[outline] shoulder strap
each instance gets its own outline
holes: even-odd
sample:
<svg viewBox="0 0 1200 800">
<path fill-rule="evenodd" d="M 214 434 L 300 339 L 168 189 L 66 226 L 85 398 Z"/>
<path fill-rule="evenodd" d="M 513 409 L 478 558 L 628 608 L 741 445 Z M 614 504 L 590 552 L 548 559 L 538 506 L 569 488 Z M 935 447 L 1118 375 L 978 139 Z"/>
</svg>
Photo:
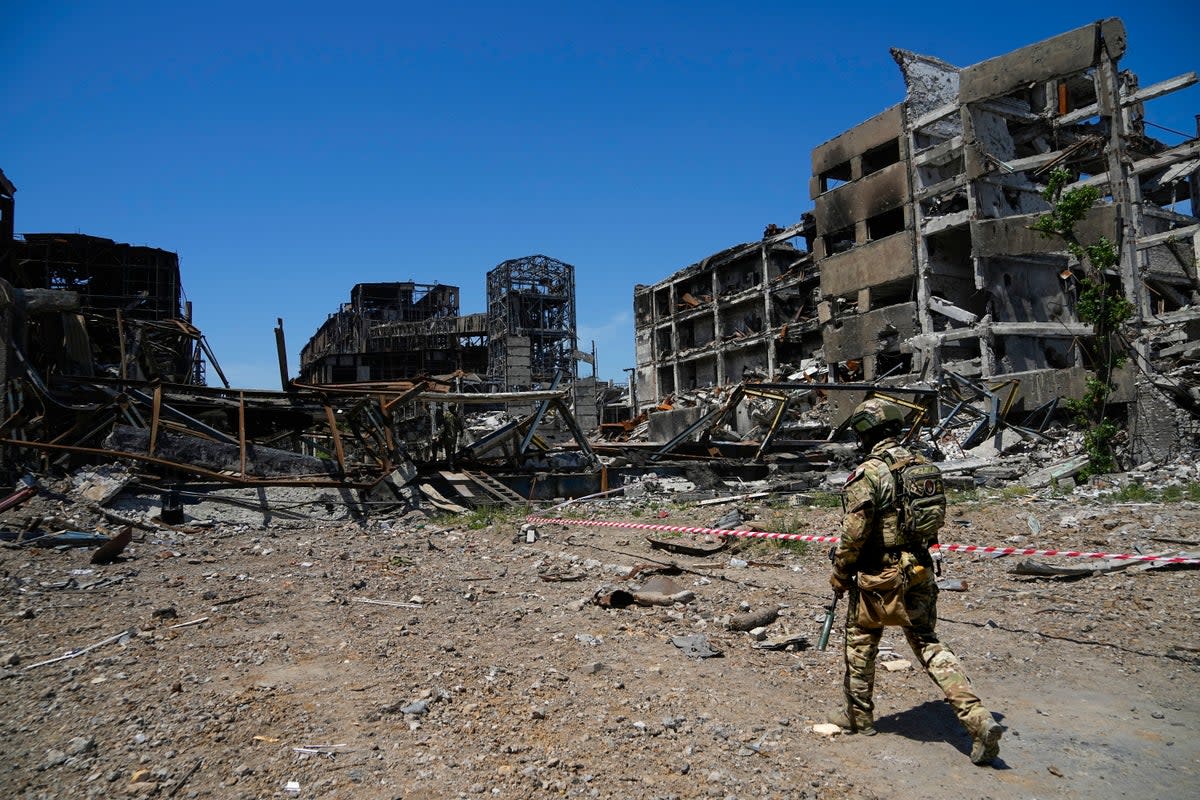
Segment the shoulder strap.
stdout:
<svg viewBox="0 0 1200 800">
<path fill-rule="evenodd" d="M 885 450 L 880 453 L 873 453 L 868 456 L 866 460 L 876 460 L 882 463 L 890 469 L 892 469 L 895 460 L 889 450 Z"/>
</svg>

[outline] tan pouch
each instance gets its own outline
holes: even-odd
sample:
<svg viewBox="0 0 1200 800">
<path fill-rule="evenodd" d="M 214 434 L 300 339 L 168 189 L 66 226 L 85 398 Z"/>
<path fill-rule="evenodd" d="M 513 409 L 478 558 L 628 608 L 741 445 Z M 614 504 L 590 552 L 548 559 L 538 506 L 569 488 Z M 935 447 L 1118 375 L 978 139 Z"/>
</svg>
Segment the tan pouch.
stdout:
<svg viewBox="0 0 1200 800">
<path fill-rule="evenodd" d="M 907 584 L 903 569 L 898 565 L 884 568 L 881 572 L 873 575 L 860 572 L 857 576 L 858 598 L 856 623 L 861 627 L 876 628 L 887 626 L 907 626 L 911 624 L 904 603 L 904 596 Z"/>
</svg>

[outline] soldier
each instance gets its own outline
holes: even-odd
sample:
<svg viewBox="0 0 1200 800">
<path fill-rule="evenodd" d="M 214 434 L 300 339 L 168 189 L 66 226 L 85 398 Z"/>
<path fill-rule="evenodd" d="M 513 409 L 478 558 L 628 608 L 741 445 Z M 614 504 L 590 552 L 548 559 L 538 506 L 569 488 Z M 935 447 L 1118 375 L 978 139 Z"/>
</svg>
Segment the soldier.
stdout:
<svg viewBox="0 0 1200 800">
<path fill-rule="evenodd" d="M 455 459 L 463 426 L 461 418 L 455 406 L 447 404 L 443 414 L 439 408 L 439 438 L 441 446 L 445 453 L 447 463 L 450 469 L 455 469 Z"/>
<path fill-rule="evenodd" d="M 829 719 L 848 733 L 875 734 L 872 697 L 877 652 L 884 625 L 899 625 L 921 665 L 940 688 L 972 739 L 971 761 L 978 765 L 990 764 L 997 756 L 1003 730 L 973 691 L 957 657 L 935 634 L 937 589 L 929 547 L 936 542 L 936 530 L 944 521 L 944 495 L 938 470 L 925 466 L 921 480 L 930 501 L 942 503 L 931 515 L 919 510 L 913 514 L 897 495 L 909 493 L 909 477 L 896 478 L 907 465 L 927 465 L 928 459 L 901 446 L 897 439 L 903 427 L 904 413 L 898 405 L 875 397 L 858 405 L 849 420 L 867 457 L 848 477 L 845 488 L 845 506 L 840 543 L 830 553 L 833 569 L 830 581 L 837 598 L 849 592 L 845 637 L 844 709 Z M 924 516 L 913 531 L 913 518 Z"/>
</svg>

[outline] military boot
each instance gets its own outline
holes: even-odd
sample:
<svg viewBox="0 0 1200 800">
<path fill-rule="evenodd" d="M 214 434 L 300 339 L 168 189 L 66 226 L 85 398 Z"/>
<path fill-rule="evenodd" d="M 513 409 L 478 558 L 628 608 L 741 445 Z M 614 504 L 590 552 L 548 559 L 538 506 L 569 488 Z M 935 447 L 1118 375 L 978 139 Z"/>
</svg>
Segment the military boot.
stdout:
<svg viewBox="0 0 1200 800">
<path fill-rule="evenodd" d="M 873 726 L 873 722 L 868 716 L 859 714 L 852 717 L 845 709 L 832 713 L 828 718 L 828 722 L 839 726 L 844 732 L 852 734 L 857 733 L 867 736 L 875 735 L 877 731 Z"/>
<path fill-rule="evenodd" d="M 999 753 L 999 742 L 1004 729 L 989 713 L 985 718 L 981 718 L 977 724 L 973 726 L 972 735 L 973 744 L 970 756 L 972 763 L 981 766 L 991 764 Z"/>
</svg>

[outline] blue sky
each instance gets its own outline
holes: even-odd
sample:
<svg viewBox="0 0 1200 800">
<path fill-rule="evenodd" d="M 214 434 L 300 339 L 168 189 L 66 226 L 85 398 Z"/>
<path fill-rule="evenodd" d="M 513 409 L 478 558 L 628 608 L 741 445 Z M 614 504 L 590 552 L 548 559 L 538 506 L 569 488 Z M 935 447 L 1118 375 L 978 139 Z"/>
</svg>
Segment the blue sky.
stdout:
<svg viewBox="0 0 1200 800">
<path fill-rule="evenodd" d="M 807 209 L 810 149 L 902 99 L 904 85 L 887 49 L 897 45 L 965 66 L 1109 15 L 1123 17 L 1131 43 L 1121 65 L 1138 73 L 1144 85 L 1200 68 L 1200 4 L 1193 2 L 1058 4 L 843 3 L 809 7 L 797 2 L 717 3 L 419 3 L 15 3 L 6 4 L 0 34 L 1 167 L 17 187 L 17 232 L 80 232 L 179 252 L 187 296 L 227 375 L 235 386 L 279 388 L 272 326 L 283 317 L 294 376 L 300 347 L 358 282 L 402 280 L 460 285 L 463 312 L 484 311 L 484 273 L 506 259 L 542 253 L 577 266 L 578 326 L 584 350 L 595 339 L 601 377 L 623 379 L 622 369 L 633 366 L 632 291 L 729 245 L 758 238 L 767 223 L 791 224 Z M 1200 90 L 1194 87 L 1149 104 L 1148 120 L 1194 135 Z M 1171 145 L 1185 137 L 1157 131 Z"/>
</svg>

